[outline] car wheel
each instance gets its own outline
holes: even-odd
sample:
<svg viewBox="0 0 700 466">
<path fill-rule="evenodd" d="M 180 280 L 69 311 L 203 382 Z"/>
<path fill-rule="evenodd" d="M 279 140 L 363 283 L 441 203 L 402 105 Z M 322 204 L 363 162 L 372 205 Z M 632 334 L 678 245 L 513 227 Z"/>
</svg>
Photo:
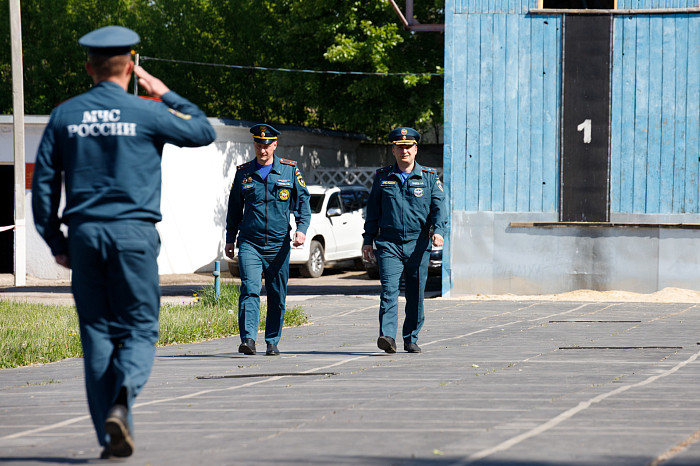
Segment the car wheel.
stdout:
<svg viewBox="0 0 700 466">
<path fill-rule="evenodd" d="M 323 274 L 324 266 L 324 252 L 323 247 L 319 241 L 312 240 L 310 244 L 310 251 L 309 260 L 304 264 L 300 266 L 299 270 L 301 275 L 308 278 L 318 278 Z"/>
<path fill-rule="evenodd" d="M 380 276 L 378 268 L 372 268 L 366 270 L 367 274 L 370 279 L 380 279 Z"/>
<path fill-rule="evenodd" d="M 230 274 L 234 277 L 239 277 L 240 275 L 238 264 L 233 262 L 228 262 L 228 267 Z"/>
</svg>

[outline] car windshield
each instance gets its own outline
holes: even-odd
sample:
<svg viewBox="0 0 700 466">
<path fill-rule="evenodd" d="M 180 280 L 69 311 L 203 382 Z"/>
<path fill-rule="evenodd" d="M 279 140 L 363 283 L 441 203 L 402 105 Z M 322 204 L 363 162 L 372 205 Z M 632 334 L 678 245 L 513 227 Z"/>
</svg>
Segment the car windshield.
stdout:
<svg viewBox="0 0 700 466">
<path fill-rule="evenodd" d="M 321 212 L 323 204 L 324 196 L 323 194 L 311 194 L 310 197 L 310 205 L 311 213 L 316 214 Z"/>
</svg>

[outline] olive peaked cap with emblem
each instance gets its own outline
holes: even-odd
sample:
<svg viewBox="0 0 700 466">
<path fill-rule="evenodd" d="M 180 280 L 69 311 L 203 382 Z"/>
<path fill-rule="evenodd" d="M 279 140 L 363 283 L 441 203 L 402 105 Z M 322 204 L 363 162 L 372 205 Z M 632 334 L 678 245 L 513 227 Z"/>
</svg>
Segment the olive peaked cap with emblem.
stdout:
<svg viewBox="0 0 700 466">
<path fill-rule="evenodd" d="M 276 141 L 278 135 L 281 133 L 273 127 L 267 124 L 257 124 L 250 128 L 250 131 L 253 135 L 254 142 L 265 144 L 269 144 Z"/>
<path fill-rule="evenodd" d="M 407 127 L 400 127 L 396 128 L 389 133 L 389 140 L 392 144 L 399 145 L 413 145 L 418 143 L 421 137 L 421 135 L 415 130 L 411 128 Z"/>
<path fill-rule="evenodd" d="M 140 38 L 138 34 L 132 30 L 121 26 L 107 26 L 92 31 L 82 36 L 78 41 L 79 45 L 89 48 L 89 55 L 112 56 L 130 54 L 132 47 L 140 42 Z"/>
</svg>

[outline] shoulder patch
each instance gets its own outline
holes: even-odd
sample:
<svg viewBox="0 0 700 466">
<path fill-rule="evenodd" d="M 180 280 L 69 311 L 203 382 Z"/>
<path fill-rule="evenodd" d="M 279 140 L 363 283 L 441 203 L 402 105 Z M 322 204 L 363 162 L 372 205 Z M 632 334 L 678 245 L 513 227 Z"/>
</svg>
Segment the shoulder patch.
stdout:
<svg viewBox="0 0 700 466">
<path fill-rule="evenodd" d="M 295 166 L 297 165 L 297 162 L 292 160 L 281 158 L 280 159 L 280 163 L 288 165 Z"/>
<path fill-rule="evenodd" d="M 237 166 L 237 169 L 242 169 L 247 168 L 253 164 L 254 160 L 250 160 L 252 161 L 249 161 Z"/>
<path fill-rule="evenodd" d="M 387 166 L 380 168 L 376 170 L 376 173 L 382 173 L 390 170 L 394 167 L 392 165 L 388 165 L 390 166 Z"/>
</svg>

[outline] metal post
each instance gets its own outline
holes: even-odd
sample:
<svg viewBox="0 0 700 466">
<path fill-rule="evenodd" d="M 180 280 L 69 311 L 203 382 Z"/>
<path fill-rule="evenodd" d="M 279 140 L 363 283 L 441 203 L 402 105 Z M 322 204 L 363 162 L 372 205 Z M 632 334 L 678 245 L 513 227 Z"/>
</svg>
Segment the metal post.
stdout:
<svg viewBox="0 0 700 466">
<path fill-rule="evenodd" d="M 25 153 L 23 72 L 21 25 L 20 0 L 9 0 L 10 25 L 11 33 L 11 55 L 13 107 L 14 172 L 14 278 L 16 286 L 26 286 L 26 235 L 25 192 L 26 188 L 25 159 Z"/>
<path fill-rule="evenodd" d="M 215 295 L 218 300 L 220 296 L 220 261 L 215 261 L 214 264 L 214 269 L 213 273 L 215 286 Z"/>
</svg>

